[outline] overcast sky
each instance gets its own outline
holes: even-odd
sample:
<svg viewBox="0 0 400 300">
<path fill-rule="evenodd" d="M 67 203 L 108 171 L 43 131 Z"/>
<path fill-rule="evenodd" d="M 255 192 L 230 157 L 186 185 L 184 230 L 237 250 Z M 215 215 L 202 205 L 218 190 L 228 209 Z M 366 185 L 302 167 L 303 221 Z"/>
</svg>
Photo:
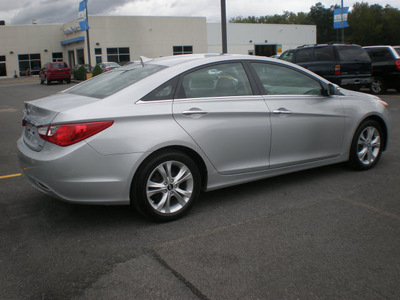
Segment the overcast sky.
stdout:
<svg viewBox="0 0 400 300">
<path fill-rule="evenodd" d="M 206 17 L 208 22 L 220 22 L 220 0 L 89 0 L 88 9 L 90 15 L 137 15 L 160 16 L 199 16 Z M 0 0 L 0 20 L 5 20 L 7 25 L 31 24 L 33 19 L 37 19 L 37 24 L 64 23 L 77 19 L 78 15 L 78 7 L 80 0 Z M 317 0 L 279 0 L 275 1 L 261 0 L 226 0 L 227 14 L 227 19 L 238 16 L 260 16 L 277 14 L 281 14 L 285 11 L 296 12 L 308 12 L 311 6 L 320 1 Z M 384 7 L 387 3 L 395 8 L 400 8 L 400 0 L 373 0 L 368 2 L 370 5 L 375 4 L 379 4 Z M 340 4 L 340 0 L 333 1 L 328 0 L 320 2 L 327 8 L 335 4 Z M 351 6 L 358 1 L 344 0 L 344 6 Z"/>
</svg>

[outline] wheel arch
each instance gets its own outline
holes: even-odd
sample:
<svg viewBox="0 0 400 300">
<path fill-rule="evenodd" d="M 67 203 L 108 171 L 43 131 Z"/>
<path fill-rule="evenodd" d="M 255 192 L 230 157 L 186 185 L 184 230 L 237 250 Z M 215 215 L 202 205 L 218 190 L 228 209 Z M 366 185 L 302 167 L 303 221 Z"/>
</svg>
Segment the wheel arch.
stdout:
<svg viewBox="0 0 400 300">
<path fill-rule="evenodd" d="M 370 115 L 361 121 L 357 128 L 363 123 L 370 120 L 376 121 L 381 127 L 383 135 L 383 146 L 382 151 L 385 151 L 387 147 L 388 139 L 388 130 L 387 126 L 385 122 L 380 116 L 374 115 Z"/>
<path fill-rule="evenodd" d="M 161 153 L 171 152 L 176 151 L 181 152 L 185 154 L 191 158 L 196 164 L 198 166 L 201 177 L 201 191 L 204 191 L 207 186 L 208 175 L 207 177 L 208 171 L 205 163 L 202 158 L 197 152 L 190 148 L 183 146 L 174 145 L 176 146 L 167 146 L 159 149 L 155 151 L 150 154 L 141 162 L 134 175 L 131 184 L 131 190 L 132 192 L 133 185 L 140 172 L 145 164 L 150 160 Z"/>
</svg>

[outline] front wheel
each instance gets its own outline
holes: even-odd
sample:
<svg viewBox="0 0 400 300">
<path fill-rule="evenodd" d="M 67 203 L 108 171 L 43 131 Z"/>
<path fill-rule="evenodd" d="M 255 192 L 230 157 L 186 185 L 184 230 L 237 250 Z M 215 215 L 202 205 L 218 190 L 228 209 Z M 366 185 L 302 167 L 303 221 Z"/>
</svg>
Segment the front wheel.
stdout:
<svg viewBox="0 0 400 300">
<path fill-rule="evenodd" d="M 178 218 L 184 215 L 188 211 L 192 204 L 199 196 L 201 185 L 201 178 L 199 170 L 194 161 L 184 153 L 176 151 L 171 151 L 158 154 L 145 161 L 138 170 L 132 185 L 131 194 L 131 202 L 140 213 L 146 217 L 159 221 L 170 221 Z"/>
<path fill-rule="evenodd" d="M 367 120 L 360 125 L 355 134 L 352 142 L 349 161 L 352 166 L 358 170 L 368 170 L 372 168 L 376 165 L 380 158 L 382 153 L 383 139 L 382 131 L 381 127 L 377 121 L 371 120 Z"/>
</svg>

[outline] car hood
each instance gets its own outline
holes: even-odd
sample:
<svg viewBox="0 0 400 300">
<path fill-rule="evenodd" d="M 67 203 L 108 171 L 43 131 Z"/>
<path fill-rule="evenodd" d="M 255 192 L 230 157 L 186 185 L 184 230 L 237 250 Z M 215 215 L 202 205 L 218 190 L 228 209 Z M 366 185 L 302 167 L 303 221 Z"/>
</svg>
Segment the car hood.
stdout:
<svg viewBox="0 0 400 300">
<path fill-rule="evenodd" d="M 341 88 L 340 89 L 340 93 L 346 96 L 350 96 L 355 97 L 372 100 L 380 100 L 380 98 L 376 96 L 370 94 L 354 91 Z"/>
</svg>

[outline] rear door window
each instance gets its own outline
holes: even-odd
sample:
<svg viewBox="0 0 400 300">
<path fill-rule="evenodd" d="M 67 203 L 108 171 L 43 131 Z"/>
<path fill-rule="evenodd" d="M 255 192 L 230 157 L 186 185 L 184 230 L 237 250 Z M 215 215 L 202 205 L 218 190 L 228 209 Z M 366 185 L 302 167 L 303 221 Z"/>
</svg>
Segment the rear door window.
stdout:
<svg viewBox="0 0 400 300">
<path fill-rule="evenodd" d="M 237 96 L 252 95 L 253 93 L 248 77 L 241 63 L 223 63 L 225 64 L 213 65 L 199 69 L 184 75 L 181 86 L 179 90 L 178 98 L 197 98 L 212 97 Z"/>
<path fill-rule="evenodd" d="M 331 46 L 327 46 L 329 47 L 318 47 L 314 48 L 314 60 L 317 61 L 334 61 L 335 59 L 334 48 Z"/>
</svg>

